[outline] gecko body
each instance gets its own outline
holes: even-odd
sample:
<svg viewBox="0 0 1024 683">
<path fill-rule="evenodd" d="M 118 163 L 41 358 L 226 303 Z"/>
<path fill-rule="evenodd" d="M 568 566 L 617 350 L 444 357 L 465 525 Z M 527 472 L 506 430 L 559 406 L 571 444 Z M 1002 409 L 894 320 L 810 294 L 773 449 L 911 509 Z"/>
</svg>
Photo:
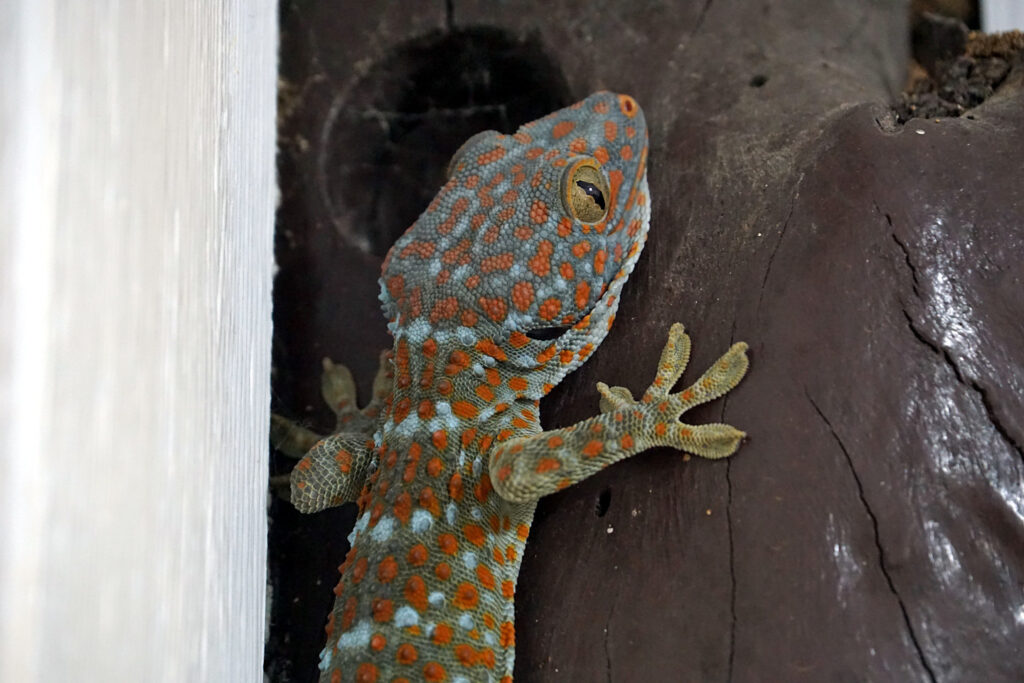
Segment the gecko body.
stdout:
<svg viewBox="0 0 1024 683">
<path fill-rule="evenodd" d="M 744 434 L 724 424 L 686 426 L 678 418 L 686 409 L 724 394 L 739 382 L 748 367 L 743 344 L 736 344 L 688 390 L 670 394 L 689 357 L 689 339 L 679 324 L 671 327 L 652 386 L 637 400 L 625 388 L 600 385 L 601 413 L 570 427 L 546 432 L 540 426 L 538 400 L 590 357 L 612 327 L 622 287 L 632 271 L 648 234 L 650 203 L 646 171 L 648 136 L 643 113 L 632 97 L 603 92 L 520 128 L 513 136 L 487 131 L 473 136 L 453 155 L 446 182 L 428 208 L 391 249 L 382 268 L 381 298 L 395 346 L 383 356 L 370 405 L 356 408 L 354 383 L 345 367 L 325 361 L 324 395 L 338 416 L 337 432 L 314 443 L 291 475 L 292 500 L 301 511 L 314 511 L 355 499 L 360 510 L 337 586 L 320 665 L 322 681 L 511 681 L 514 657 L 514 598 L 519 568 L 537 500 L 649 447 L 665 445 L 706 457 L 723 457 L 734 452 Z M 292 431 L 280 439 L 303 451 L 315 436 Z"/>
</svg>

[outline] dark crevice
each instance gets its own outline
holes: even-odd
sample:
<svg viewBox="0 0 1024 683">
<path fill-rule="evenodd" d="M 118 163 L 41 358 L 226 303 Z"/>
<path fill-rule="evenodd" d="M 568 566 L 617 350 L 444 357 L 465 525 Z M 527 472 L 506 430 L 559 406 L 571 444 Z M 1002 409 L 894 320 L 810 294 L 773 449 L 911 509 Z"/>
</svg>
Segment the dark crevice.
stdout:
<svg viewBox="0 0 1024 683">
<path fill-rule="evenodd" d="M 705 2 L 690 34 L 691 37 L 698 32 L 702 25 L 713 1 L 714 0 L 705 0 Z"/>
<path fill-rule="evenodd" d="M 913 284 L 913 292 L 919 299 L 921 298 L 920 287 L 920 283 L 917 270 L 912 261 L 909 250 L 903 242 L 897 237 L 895 233 L 891 233 L 891 237 L 903 253 L 906 264 L 911 273 Z"/>
<path fill-rule="evenodd" d="M 731 682 L 733 678 L 736 644 L 737 619 L 736 610 L 737 584 L 735 566 L 734 534 L 732 518 L 732 501 L 731 460 L 727 460 L 725 470 L 727 489 L 726 516 L 728 535 L 730 583 L 730 629 L 727 674 L 727 681 Z"/>
<path fill-rule="evenodd" d="M 617 600 L 618 594 L 616 593 L 612 600 L 604 630 L 604 643 L 603 641 L 606 667 L 606 680 L 610 683 L 612 680 L 612 667 L 609 643 L 610 639 L 610 628 L 615 610 L 615 604 Z"/>
<path fill-rule="evenodd" d="M 945 364 L 949 366 L 959 383 L 977 395 L 989 421 L 995 430 L 1007 444 L 1011 448 L 1017 453 L 1019 458 L 1024 462 L 1024 445 L 1020 444 L 1010 433 L 997 414 L 986 389 L 975 380 L 966 378 L 961 370 L 949 352 L 931 340 L 918 328 L 913 319 L 906 309 L 901 309 L 907 324 L 914 337 L 944 360 Z"/>
<path fill-rule="evenodd" d="M 770 255 L 762 281 L 757 309 L 760 309 L 768 279 L 770 275 L 775 257 L 779 249 L 789 225 L 795 208 L 796 194 L 794 193 L 787 215 L 775 245 Z"/>
<path fill-rule="evenodd" d="M 455 30 L 454 8 L 454 4 L 453 0 L 445 0 L 445 22 L 448 33 Z"/>
<path fill-rule="evenodd" d="M 597 502 L 595 506 L 595 515 L 600 518 L 605 516 L 610 506 L 611 498 L 611 489 L 606 488 L 599 494 Z"/>
<path fill-rule="evenodd" d="M 910 639 L 917 653 L 920 662 L 932 682 L 937 680 L 933 670 L 925 658 L 923 650 L 917 638 L 906 607 L 887 568 L 885 551 L 881 542 L 878 519 L 867 500 L 862 482 L 853 463 L 852 457 L 827 417 L 805 388 L 805 395 L 819 417 L 826 426 L 843 455 L 847 465 L 856 485 L 858 496 L 864 509 L 871 521 L 874 541 L 878 556 L 880 570 L 897 602 Z"/>
<path fill-rule="evenodd" d="M 949 351 L 933 340 L 920 328 L 906 308 L 902 306 L 901 311 L 909 329 L 914 337 L 942 359 L 952 371 L 958 382 L 977 396 L 990 423 L 1007 445 L 1015 451 L 1020 459 L 1024 462 L 1024 445 L 1017 441 L 1003 423 L 998 415 L 987 390 L 976 379 L 967 377 Z M 921 300 L 918 272 L 912 261 L 909 248 L 892 232 L 891 237 L 901 251 L 912 278 L 914 295 Z M 887 219 L 891 223 L 888 214 L 884 214 Z"/>
</svg>

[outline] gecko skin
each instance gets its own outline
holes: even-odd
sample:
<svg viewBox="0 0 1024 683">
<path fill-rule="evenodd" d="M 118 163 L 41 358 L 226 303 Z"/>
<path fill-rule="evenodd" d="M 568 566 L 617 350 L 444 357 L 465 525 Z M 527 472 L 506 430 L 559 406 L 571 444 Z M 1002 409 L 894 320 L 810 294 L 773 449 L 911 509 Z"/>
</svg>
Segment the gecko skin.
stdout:
<svg viewBox="0 0 1024 683">
<path fill-rule="evenodd" d="M 689 359 L 689 339 L 679 324 L 672 325 L 652 384 L 638 401 L 624 388 L 600 384 L 600 414 L 565 429 L 542 431 L 537 402 L 592 354 L 612 326 L 622 289 L 646 240 L 651 207 L 646 176 L 647 130 L 643 114 L 632 97 L 604 92 L 519 128 L 511 137 L 490 130 L 473 136 L 453 155 L 447 181 L 428 208 L 391 249 L 381 271 L 381 298 L 395 346 L 383 356 L 370 405 L 359 411 L 350 373 L 326 359 L 322 393 L 339 418 L 337 432 L 323 439 L 274 417 L 283 450 L 309 451 L 291 474 L 292 500 L 301 511 L 314 511 L 355 499 L 360 511 L 341 572 L 320 663 L 321 681 L 511 681 L 514 656 L 514 593 L 524 547 L 538 499 L 581 480 L 615 462 L 655 446 L 668 446 L 711 459 L 733 454 L 744 434 L 726 424 L 685 425 L 678 418 L 688 408 L 721 396 L 737 384 L 747 370 L 746 344 L 736 344 L 688 390 L 670 393 Z"/>
</svg>

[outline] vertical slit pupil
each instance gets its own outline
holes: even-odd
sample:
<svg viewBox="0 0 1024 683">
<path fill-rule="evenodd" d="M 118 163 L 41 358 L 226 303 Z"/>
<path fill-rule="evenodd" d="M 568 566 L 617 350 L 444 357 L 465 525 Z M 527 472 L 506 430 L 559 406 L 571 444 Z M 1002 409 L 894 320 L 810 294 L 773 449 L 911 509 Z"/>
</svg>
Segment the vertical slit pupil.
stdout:
<svg viewBox="0 0 1024 683">
<path fill-rule="evenodd" d="M 584 193 L 591 197 L 599 207 L 603 210 L 605 209 L 605 202 L 603 194 L 599 188 L 593 184 L 585 181 L 576 181 L 576 185 L 582 189 Z"/>
</svg>

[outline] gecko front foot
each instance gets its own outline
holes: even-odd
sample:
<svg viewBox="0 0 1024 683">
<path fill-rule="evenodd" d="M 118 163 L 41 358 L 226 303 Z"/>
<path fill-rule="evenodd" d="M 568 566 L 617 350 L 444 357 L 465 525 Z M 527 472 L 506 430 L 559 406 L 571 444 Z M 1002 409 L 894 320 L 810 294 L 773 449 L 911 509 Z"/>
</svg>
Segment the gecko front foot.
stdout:
<svg viewBox="0 0 1024 683">
<path fill-rule="evenodd" d="M 651 445 L 668 446 L 706 458 L 715 459 L 732 455 L 746 434 L 727 424 L 716 423 L 700 425 L 690 425 L 678 421 L 681 415 L 693 407 L 713 400 L 727 393 L 741 381 L 749 366 L 745 342 L 736 343 L 721 357 L 691 386 L 676 394 L 669 391 L 682 375 L 689 361 L 691 342 L 681 323 L 674 323 L 670 329 L 668 340 L 663 350 L 655 379 L 639 401 L 635 400 L 629 390 L 623 387 L 609 387 L 603 383 L 598 383 L 602 412 L 632 411 L 640 417 L 642 435 Z"/>
</svg>

